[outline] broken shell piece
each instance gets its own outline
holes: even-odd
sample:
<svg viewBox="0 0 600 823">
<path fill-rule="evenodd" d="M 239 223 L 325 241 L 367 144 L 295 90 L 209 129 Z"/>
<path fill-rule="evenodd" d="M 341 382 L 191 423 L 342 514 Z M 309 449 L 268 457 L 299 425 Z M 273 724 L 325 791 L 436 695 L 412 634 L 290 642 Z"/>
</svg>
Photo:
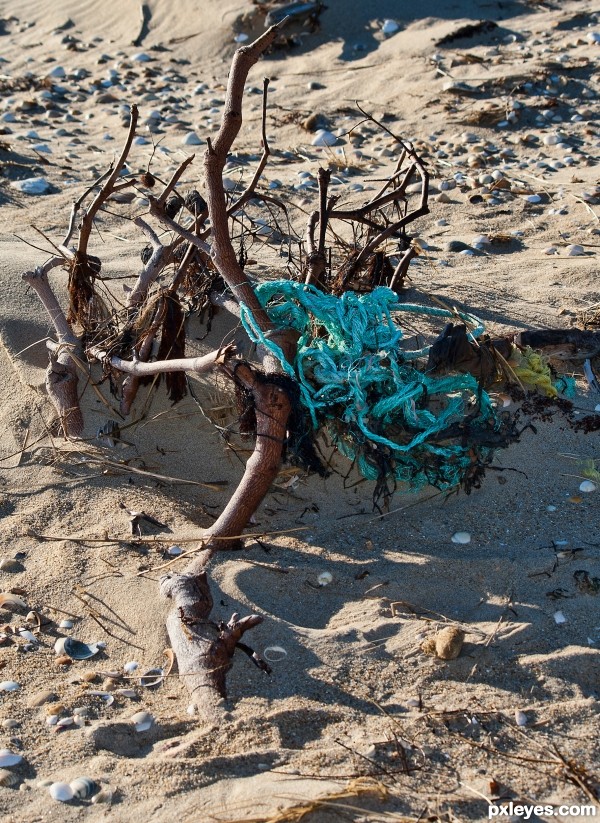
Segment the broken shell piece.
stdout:
<svg viewBox="0 0 600 823">
<path fill-rule="evenodd" d="M 169 556 L 176 557 L 182 554 L 183 553 L 183 549 L 179 546 L 178 545 L 174 545 L 167 548 L 166 552 Z"/>
<path fill-rule="evenodd" d="M 134 725 L 136 732 L 143 732 L 149 730 L 153 725 L 155 720 L 152 714 L 145 711 L 141 711 L 131 716 L 131 721 Z"/>
<path fill-rule="evenodd" d="M 62 782 L 54 782 L 49 788 L 49 793 L 54 800 L 61 802 L 68 802 L 74 798 L 74 794 L 69 784 Z"/>
<path fill-rule="evenodd" d="M 74 625 L 73 621 L 65 619 L 65 620 L 60 621 L 59 626 L 59 628 L 64 629 L 72 629 Z"/>
<path fill-rule="evenodd" d="M 381 30 L 384 35 L 390 35 L 396 33 L 400 28 L 399 24 L 394 20 L 390 19 L 386 19 L 383 23 Z"/>
<path fill-rule="evenodd" d="M 558 611 L 556 612 L 555 612 L 553 616 L 554 616 L 555 623 L 559 625 L 567 622 L 567 619 L 562 611 Z"/>
<path fill-rule="evenodd" d="M 27 603 L 21 597 L 9 592 L 4 593 L 0 593 L 0 607 L 10 611 L 24 609 L 27 607 Z"/>
<path fill-rule="evenodd" d="M 264 649 L 263 655 L 265 659 L 269 662 L 278 662 L 284 659 L 287 655 L 287 651 L 283 647 L 279 646 L 269 646 Z"/>
<path fill-rule="evenodd" d="M 93 805 L 94 804 L 106 803 L 109 804 L 112 802 L 113 794 L 112 790 L 108 789 L 103 789 L 93 796 L 91 801 Z"/>
<path fill-rule="evenodd" d="M 115 694 L 127 698 L 133 699 L 137 697 L 137 693 L 134 689 L 123 688 L 115 690 Z"/>
<path fill-rule="evenodd" d="M 515 710 L 515 721 L 518 726 L 523 726 L 527 725 L 528 721 L 528 717 L 527 717 L 526 713 L 520 710 Z"/>
<path fill-rule="evenodd" d="M 596 484 L 589 480 L 585 480 L 580 484 L 579 489 L 581 492 L 588 493 L 594 492 L 596 489 Z"/>
<path fill-rule="evenodd" d="M 162 684 L 164 677 L 164 672 L 162 668 L 154 668 L 147 671 L 145 674 L 140 677 L 140 685 L 146 688 L 154 688 L 159 686 Z"/>
<path fill-rule="evenodd" d="M 75 660 L 83 660 L 88 659 L 96 655 L 101 649 L 101 644 L 97 643 L 87 644 L 72 637 L 62 638 L 62 652 Z M 57 650 L 60 640 L 55 645 L 55 650 Z"/>
<path fill-rule="evenodd" d="M 74 724 L 74 720 L 73 715 L 58 719 L 56 724 L 58 728 L 64 728 L 70 726 Z"/>
<path fill-rule="evenodd" d="M 323 587 L 328 585 L 332 582 L 333 578 L 332 574 L 326 571 L 319 574 L 317 580 L 319 586 Z"/>
<path fill-rule="evenodd" d="M 87 777 L 78 777 L 69 784 L 75 798 L 83 800 L 89 798 L 97 792 L 98 788 L 98 783 Z"/>
<path fill-rule="evenodd" d="M 24 758 L 19 754 L 14 753 L 7 749 L 0 749 L 0 768 L 8 768 L 16 765 L 20 763 Z"/>
<path fill-rule="evenodd" d="M 20 688 L 20 684 L 18 682 L 10 680 L 0 682 L 0 691 L 9 692 L 17 691 Z"/>
<path fill-rule="evenodd" d="M 460 531 L 454 533 L 451 538 L 451 541 L 456 544 L 466 544 L 470 543 L 471 539 L 471 534 L 465 531 Z"/>
<path fill-rule="evenodd" d="M 114 702 L 114 695 L 108 692 L 99 690 L 90 690 L 89 694 L 95 697 L 97 697 L 103 700 L 107 706 L 111 706 Z"/>
<path fill-rule="evenodd" d="M 129 674 L 136 670 L 138 667 L 139 669 L 139 663 L 136 661 L 130 661 L 123 665 L 123 667 L 124 671 Z"/>
</svg>

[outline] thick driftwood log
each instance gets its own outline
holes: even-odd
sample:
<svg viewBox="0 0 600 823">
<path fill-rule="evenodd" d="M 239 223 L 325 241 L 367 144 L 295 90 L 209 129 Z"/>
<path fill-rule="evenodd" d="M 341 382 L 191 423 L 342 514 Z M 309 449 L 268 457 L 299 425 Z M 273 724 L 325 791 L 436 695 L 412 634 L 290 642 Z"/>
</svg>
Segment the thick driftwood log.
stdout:
<svg viewBox="0 0 600 823">
<path fill-rule="evenodd" d="M 213 605 L 206 572 L 202 571 L 194 574 L 168 574 L 162 578 L 160 586 L 162 595 L 173 600 L 175 607 L 168 616 L 167 629 L 173 650 L 177 658 L 180 675 L 184 677 L 186 685 L 204 721 L 219 721 L 221 699 L 226 697 L 225 677 L 232 665 L 232 659 L 237 645 L 245 632 L 263 621 L 259 615 L 252 615 L 241 619 L 235 613 L 226 624 L 217 624 L 208 619 Z"/>
</svg>

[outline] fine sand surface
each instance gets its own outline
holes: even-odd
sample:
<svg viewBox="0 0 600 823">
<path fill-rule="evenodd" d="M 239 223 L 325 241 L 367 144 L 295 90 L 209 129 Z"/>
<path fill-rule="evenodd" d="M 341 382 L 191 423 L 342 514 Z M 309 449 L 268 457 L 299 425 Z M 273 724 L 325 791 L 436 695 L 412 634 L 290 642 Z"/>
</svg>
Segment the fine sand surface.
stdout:
<svg viewBox="0 0 600 823">
<path fill-rule="evenodd" d="M 149 28 L 139 47 L 140 12 L 137 2 L 7 1 L 1 4 L 0 193 L 0 591 L 19 590 L 28 608 L 2 612 L 2 622 L 19 629 L 31 608 L 45 618 L 36 647 L 12 633 L 0 647 L 0 677 L 20 687 L 0 694 L 0 747 L 23 756 L 0 780 L 1 821 L 166 821 L 299 820 L 276 812 L 314 803 L 304 821 L 480 820 L 487 817 L 487 799 L 551 805 L 593 804 L 600 789 L 600 507 L 600 491 L 580 493 L 586 467 L 600 469 L 598 434 L 576 433 L 559 414 L 523 432 L 519 442 L 498 454 L 480 489 L 447 497 L 432 490 L 396 495 L 385 518 L 372 511 L 372 485 L 338 473 L 325 480 L 285 469 L 255 517 L 260 543 L 248 539 L 244 552 L 218 557 L 210 568 L 216 620 L 255 612 L 265 617 L 247 641 L 274 661 L 268 678 L 240 653 L 228 679 L 228 712 L 221 728 L 208 729 L 188 710 L 189 694 L 174 672 L 158 689 L 139 687 L 139 673 L 164 664 L 166 603 L 158 596 L 159 569 L 171 543 L 194 549 L 193 539 L 212 521 L 241 477 L 241 463 L 191 396 L 171 408 L 162 391 L 138 398 L 121 448 L 101 444 L 95 434 L 111 416 L 109 386 L 84 391 L 85 440 L 70 444 L 48 434 L 54 413 L 43 389 L 49 319 L 20 274 L 42 263 L 65 234 L 72 202 L 110 165 L 126 135 L 128 105 L 138 103 L 141 122 L 129 169 L 143 172 L 157 143 L 151 169 L 164 180 L 190 152 L 197 154 L 181 185 L 202 187 L 202 145 L 217 127 L 236 35 L 261 33 L 263 18 L 244 0 L 150 0 Z M 297 47 L 276 52 L 254 67 L 249 75 L 244 124 L 229 177 L 248 181 L 253 169 L 240 158 L 259 154 L 262 77 L 271 77 L 267 128 L 273 156 L 264 176 L 281 198 L 308 210 L 316 204 L 315 187 L 300 173 L 331 165 L 344 202 L 359 204 L 393 168 L 398 151 L 391 136 L 359 123 L 356 101 L 420 151 L 431 173 L 430 214 L 411 226 L 424 252 L 410 265 L 409 302 L 437 300 L 476 313 L 494 335 L 525 328 L 569 327 L 598 312 L 600 20 L 591 2 L 407 3 L 397 0 L 328 0 L 319 31 L 301 33 Z M 91 242 L 107 276 L 122 278 L 137 274 L 142 240 L 132 224 L 103 217 Z M 232 399 L 224 382 L 208 376 L 194 390 L 209 418 L 230 422 Z M 54 801 L 47 786 L 86 776 L 113 802 Z M 92 660 L 57 666 L 54 643 L 65 634 L 107 646 Z M 467 632 L 459 658 L 444 661 L 421 648 L 449 624 Z M 169 542 L 132 542 L 128 511 L 145 511 L 166 526 L 152 531 Z M 581 360 L 563 365 L 577 382 L 576 412 L 592 414 L 600 398 L 585 381 Z M 192 326 L 189 355 L 240 334 L 218 316 L 209 342 Z M 319 149 L 302 123 L 315 113 L 341 138 L 332 149 Z M 47 194 L 26 195 L 12 184 L 35 176 L 48 182 Z M 255 246 L 256 269 L 283 265 L 272 248 Z M 130 466 L 185 481 L 173 483 L 109 466 L 124 459 Z M 129 718 L 143 709 L 156 718 L 150 729 L 137 733 Z M 438 46 L 440 39 L 481 20 L 495 22 Z M 126 681 L 105 682 L 131 660 L 141 665 Z M 128 688 L 136 696 L 114 693 L 112 705 L 90 692 Z M 50 716 L 83 718 L 57 731 Z M 67 275 L 56 269 L 51 280 L 62 296 Z M 469 532 L 470 543 L 452 543 L 455 532 Z M 383 35 L 384 20 L 395 20 L 399 30 Z M 210 481 L 227 481 L 221 491 L 203 487 Z M 191 132 L 203 140 L 197 146 L 183 142 Z"/>
</svg>

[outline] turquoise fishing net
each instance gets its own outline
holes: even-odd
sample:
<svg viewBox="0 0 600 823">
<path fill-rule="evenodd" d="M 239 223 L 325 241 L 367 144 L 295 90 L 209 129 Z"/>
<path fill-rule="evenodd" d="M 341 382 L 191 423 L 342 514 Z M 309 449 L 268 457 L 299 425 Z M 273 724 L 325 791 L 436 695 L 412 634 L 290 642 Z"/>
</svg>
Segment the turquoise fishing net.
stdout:
<svg viewBox="0 0 600 823">
<path fill-rule="evenodd" d="M 486 434 L 499 430 L 500 423 L 488 395 L 471 374 L 433 375 L 418 366 L 428 354 L 429 345 L 414 351 L 403 348 L 405 339 L 400 322 L 403 315 L 422 315 L 456 320 L 457 313 L 439 308 L 401 302 L 395 292 L 382 286 L 367 294 L 345 293 L 340 297 L 324 293 L 314 287 L 291 281 L 269 281 L 256 287 L 256 295 L 277 328 L 292 328 L 300 334 L 294 364 L 288 363 L 276 343 L 260 331 L 249 308 L 241 304 L 241 321 L 251 340 L 269 350 L 280 361 L 283 371 L 298 384 L 300 400 L 308 414 L 314 431 L 325 427 L 337 449 L 357 465 L 362 475 L 369 480 L 381 480 L 384 474 L 417 490 L 428 484 L 447 489 L 460 484 L 478 461 L 489 459 L 492 449 L 485 445 Z M 480 321 L 471 314 L 458 313 L 476 339 L 484 330 Z"/>
</svg>

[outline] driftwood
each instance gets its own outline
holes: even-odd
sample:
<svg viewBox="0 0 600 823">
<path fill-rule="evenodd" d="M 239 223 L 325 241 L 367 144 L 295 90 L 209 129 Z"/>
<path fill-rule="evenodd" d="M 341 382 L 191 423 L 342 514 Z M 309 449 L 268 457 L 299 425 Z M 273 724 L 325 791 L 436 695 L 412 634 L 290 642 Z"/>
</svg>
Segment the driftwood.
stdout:
<svg viewBox="0 0 600 823">
<path fill-rule="evenodd" d="M 66 235 L 57 248 L 60 253 L 42 267 L 23 274 L 24 281 L 35 290 L 51 319 L 57 339 L 49 342 L 48 392 L 67 438 L 80 437 L 84 426 L 77 390 L 79 371 L 98 361 L 120 397 L 122 414 L 128 414 L 143 378 L 164 374 L 170 399 L 176 402 L 185 392 L 184 373 L 219 369 L 246 400 L 256 442 L 238 486 L 216 522 L 206 530 L 199 552 L 182 572 L 164 575 L 159 591 L 174 604 L 167 621 L 167 629 L 180 671 L 201 714 L 212 721 L 219 717 L 219 703 L 226 694 L 225 677 L 237 648 L 248 654 L 262 669 L 268 669 L 241 641 L 243 634 L 262 621 L 257 615 L 233 616 L 225 623 L 211 620 L 210 563 L 221 552 L 239 548 L 244 529 L 269 490 L 279 470 L 285 450 L 293 440 L 298 387 L 269 348 L 258 345 L 254 363 L 239 359 L 233 346 L 218 348 L 203 357 L 185 357 L 185 299 L 209 309 L 216 304 L 239 317 L 241 304 L 250 310 L 263 338 L 279 346 L 287 363 L 294 364 L 298 332 L 288 328 L 276 328 L 260 302 L 246 270 L 242 245 L 234 249 L 231 227 L 241 210 L 254 208 L 257 201 L 288 214 L 285 206 L 259 190 L 259 182 L 270 154 L 266 132 L 267 80 L 264 84 L 261 158 L 247 188 L 235 197 L 228 197 L 223 188 L 224 167 L 242 124 L 243 91 L 249 71 L 279 35 L 275 25 L 253 43 L 237 50 L 231 67 L 221 128 L 204 155 L 205 197 L 195 190 L 182 196 L 177 185 L 195 158 L 187 157 L 160 190 L 151 172 L 124 180 L 122 174 L 136 130 L 138 111 L 132 104 L 129 130 L 119 159 L 73 205 Z M 399 292 L 418 248 L 406 233 L 407 225 L 428 212 L 428 172 L 413 148 L 396 137 L 402 151 L 394 172 L 370 200 L 357 208 L 338 208 L 338 198 L 329 194 L 330 172 L 320 168 L 318 201 L 307 217 L 302 255 L 296 260 L 297 279 L 338 296 L 348 290 L 366 293 L 383 284 Z M 146 189 L 150 211 L 132 220 L 148 243 L 142 254 L 143 265 L 123 306 L 118 311 L 104 304 L 97 287 L 102 262 L 89 252 L 94 221 L 114 194 L 132 186 Z M 477 376 L 485 380 L 496 368 L 492 349 L 483 352 L 462 333 L 444 335 L 430 368 L 443 367 L 452 354 L 454 370 L 479 368 Z M 53 291 L 48 274 L 59 267 L 68 273 L 69 307 L 63 310 Z M 410 203 L 406 189 L 417 180 L 422 184 L 415 207 Z M 387 128 L 361 110 L 366 118 L 387 132 Z"/>
</svg>

